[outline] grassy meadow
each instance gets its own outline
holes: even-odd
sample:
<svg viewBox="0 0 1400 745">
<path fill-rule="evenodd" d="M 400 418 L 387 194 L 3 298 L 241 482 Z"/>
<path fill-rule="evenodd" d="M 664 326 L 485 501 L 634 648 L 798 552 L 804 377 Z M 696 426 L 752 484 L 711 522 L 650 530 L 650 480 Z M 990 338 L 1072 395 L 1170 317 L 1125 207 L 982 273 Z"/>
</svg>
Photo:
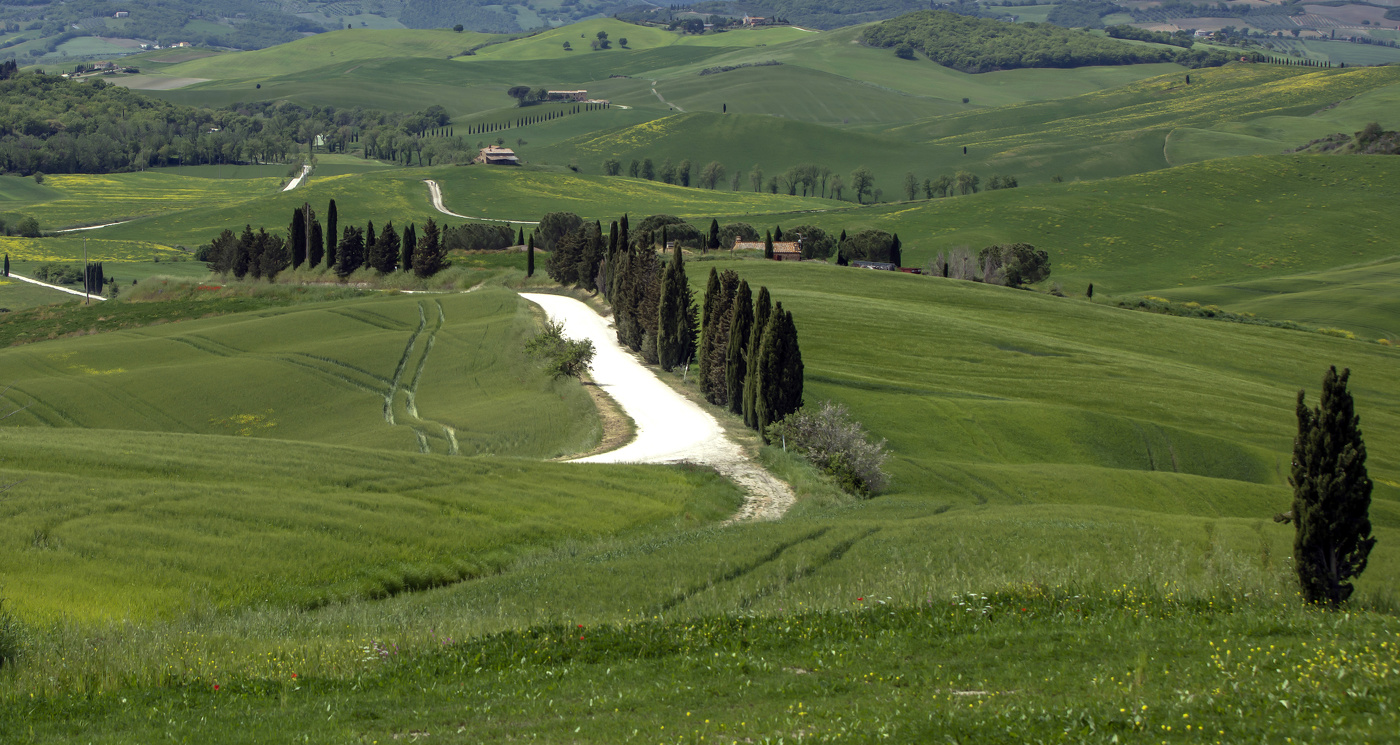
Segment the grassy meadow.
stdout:
<svg viewBox="0 0 1400 745">
<path fill-rule="evenodd" d="M 1190 72 L 1173 64 L 964 74 L 855 43 L 861 31 L 770 28 L 693 36 L 595 18 L 522 38 L 411 29 L 338 31 L 255 52 L 138 55 L 143 76 L 194 84 L 144 95 L 215 106 L 260 100 L 412 110 L 443 104 L 460 127 L 515 118 L 509 86 L 582 87 L 618 106 L 499 133 L 528 161 L 525 169 L 393 166 L 350 154 L 322 157 L 309 183 L 285 194 L 286 166 L 187 167 L 108 175 L 0 176 L 0 218 L 34 215 L 45 231 L 120 222 L 97 230 L 0 240 L 17 273 L 90 255 L 122 286 L 113 302 L 45 304 L 51 291 L 0 281 L 0 449 L 0 740 L 19 743 L 504 741 L 635 742 L 1380 742 L 1400 730 L 1400 408 L 1396 340 L 1400 338 L 1395 210 L 1400 158 L 1284 154 L 1318 136 L 1396 122 L 1400 67 L 1325 69 L 1239 64 Z M 433 281 L 292 269 L 274 285 L 214 279 L 189 253 L 228 227 L 284 231 L 295 207 L 336 200 L 341 224 L 460 223 L 432 208 L 425 178 L 441 184 L 446 209 L 478 219 L 533 221 L 556 210 L 603 221 L 667 212 L 691 220 L 899 232 L 905 266 L 923 266 L 941 250 L 1023 241 L 1050 252 L 1053 274 L 1033 292 L 907 274 L 697 255 L 686 267 L 699 297 L 710 269 L 732 269 L 793 312 L 802 346 L 806 402 L 837 401 L 889 448 L 890 488 L 870 500 L 851 497 L 781 444 L 768 445 L 711 406 L 736 439 L 799 497 L 783 520 L 724 525 L 743 495 L 710 468 L 553 463 L 596 446 L 605 426 L 586 384 L 548 378 L 522 348 L 542 317 L 515 289 L 555 289 L 542 271 L 526 281 L 520 252 L 460 255 Z M 1315 403 L 1326 366 L 1348 367 L 1369 455 L 1376 548 L 1345 613 L 1305 608 L 1297 597 L 1286 509 L 1297 391 Z M 753 191 L 749 170 L 772 176 L 809 161 L 847 177 L 860 164 L 875 170 L 880 205 Z M 601 174 L 604 159 L 648 159 L 727 167 L 715 191 Z M 960 170 L 1018 176 L 1020 188 L 903 202 L 904 173 L 931 179 Z M 1260 323 L 1232 323 L 1119 308 L 1142 297 L 1192 310 L 1220 308 Z M 660 375 L 696 398 L 694 369 Z M 587 48 L 601 29 L 615 48 Z M 701 76 L 702 69 L 779 61 Z M 1015 9 L 1035 21 L 1052 5 Z"/>
</svg>

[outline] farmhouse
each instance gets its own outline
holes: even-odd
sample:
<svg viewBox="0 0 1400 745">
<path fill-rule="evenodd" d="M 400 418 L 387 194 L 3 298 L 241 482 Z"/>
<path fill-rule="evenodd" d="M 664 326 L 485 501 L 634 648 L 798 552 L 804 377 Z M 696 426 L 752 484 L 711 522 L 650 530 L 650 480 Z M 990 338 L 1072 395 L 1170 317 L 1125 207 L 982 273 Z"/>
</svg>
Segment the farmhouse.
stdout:
<svg viewBox="0 0 1400 745">
<path fill-rule="evenodd" d="M 893 263 L 887 262 L 853 261 L 850 265 L 857 268 L 863 268 L 876 270 L 895 271 L 900 271 L 899 267 Z"/>
<path fill-rule="evenodd" d="M 129 17 L 129 11 L 117 11 L 113 14 L 115 18 L 124 18 Z"/>
<path fill-rule="evenodd" d="M 511 149 L 502 147 L 489 146 L 480 150 L 479 154 L 474 162 L 479 164 L 498 165 L 520 165 L 519 159 Z"/>
<path fill-rule="evenodd" d="M 764 25 L 767 23 L 767 19 L 763 17 L 754 17 L 745 15 L 742 21 L 744 25 L 752 27 L 753 26 Z"/>
<path fill-rule="evenodd" d="M 587 100 L 587 90 L 551 90 L 547 92 L 547 100 L 552 101 L 564 101 L 583 102 Z"/>
<path fill-rule="evenodd" d="M 801 247 L 800 242 L 773 242 L 773 261 L 802 261 Z M 736 250 L 744 250 L 765 251 L 765 245 L 763 241 L 736 241 L 733 247 Z"/>
</svg>

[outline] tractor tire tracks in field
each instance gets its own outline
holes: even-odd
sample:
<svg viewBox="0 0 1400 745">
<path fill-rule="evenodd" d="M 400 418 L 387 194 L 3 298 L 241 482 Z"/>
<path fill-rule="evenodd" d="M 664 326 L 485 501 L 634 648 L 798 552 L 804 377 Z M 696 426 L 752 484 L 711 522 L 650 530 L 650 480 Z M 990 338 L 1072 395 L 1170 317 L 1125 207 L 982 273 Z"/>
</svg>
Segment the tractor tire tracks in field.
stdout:
<svg viewBox="0 0 1400 745">
<path fill-rule="evenodd" d="M 729 522 L 778 519 L 796 502 L 790 487 L 751 460 L 738 444 L 729 439 L 714 417 L 661 381 L 618 344 L 610 323 L 582 302 L 565 296 L 532 293 L 521 296 L 541 306 L 552 319 L 563 323 L 567 336 L 592 340 L 596 352 L 591 373 L 596 384 L 607 391 L 636 423 L 636 437 L 618 450 L 580 458 L 569 462 L 592 463 L 693 463 L 711 466 L 746 491 L 746 500 Z"/>
</svg>

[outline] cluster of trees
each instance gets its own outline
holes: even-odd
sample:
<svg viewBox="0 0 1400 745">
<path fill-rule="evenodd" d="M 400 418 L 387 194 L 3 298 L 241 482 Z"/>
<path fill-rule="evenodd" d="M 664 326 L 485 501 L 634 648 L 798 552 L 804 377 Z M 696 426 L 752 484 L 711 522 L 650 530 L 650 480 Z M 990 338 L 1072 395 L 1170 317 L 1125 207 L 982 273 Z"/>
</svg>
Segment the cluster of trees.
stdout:
<svg viewBox="0 0 1400 745">
<path fill-rule="evenodd" d="M 746 424 L 760 433 L 766 442 L 772 433 L 769 427 L 801 409 L 803 405 L 804 366 L 792 313 L 784 309 L 781 302 L 774 304 L 766 287 L 760 287 L 755 300 L 748 283 L 731 270 L 721 272 L 711 269 L 704 298 L 700 345 L 697 351 L 699 388 L 707 400 L 742 416 Z"/>
<path fill-rule="evenodd" d="M 1020 68 L 1066 68 L 1093 65 L 1114 65 L 1165 62 L 1175 62 L 1191 67 L 1218 66 L 1234 58 L 1225 52 L 1193 51 L 1125 44 L 1086 32 L 1045 24 L 1013 24 L 995 20 L 963 16 L 944 11 L 923 11 L 910 14 L 867 28 L 862 35 L 863 42 L 872 46 L 890 48 L 905 44 L 921 51 L 931 60 L 941 65 L 971 73 Z"/>
<path fill-rule="evenodd" d="M 1117 39 L 1127 39 L 1176 46 L 1189 49 L 1194 45 L 1194 37 L 1191 31 L 1184 30 L 1169 32 L 1151 31 L 1125 24 L 1105 27 L 1105 31 L 1109 37 Z"/>
<path fill-rule="evenodd" d="M 467 126 L 467 134 L 486 134 L 553 120 L 574 114 L 610 108 L 610 103 L 583 103 L 566 108 L 558 109 L 536 115 L 518 118 L 504 122 L 492 122 L 472 124 Z M 528 103 L 522 100 L 519 105 L 524 106 L 547 102 L 542 100 L 532 100 Z M 518 86 L 511 89 L 512 95 L 519 89 L 530 90 L 524 86 Z M 539 89 L 542 96 L 545 89 Z"/>
<path fill-rule="evenodd" d="M 22 173 L 104 173 L 170 165 L 282 162 L 298 155 L 320 134 L 328 151 L 345 153 L 352 142 L 362 142 L 367 154 L 397 159 L 418 155 L 419 159 L 469 160 L 472 154 L 461 140 L 447 136 L 450 116 L 438 105 L 413 113 L 307 106 L 283 102 L 244 103 L 229 109 L 202 108 L 173 104 L 97 80 L 84 83 L 38 73 L 22 73 L 0 82 L 0 170 Z"/>
<path fill-rule="evenodd" d="M 16 236 L 34 238 L 41 236 L 40 226 L 36 218 L 29 216 L 22 216 L 13 223 L 8 223 L 4 218 L 0 216 L 0 235 L 9 236 Z"/>
<path fill-rule="evenodd" d="M 739 191 L 746 180 L 752 191 L 795 196 L 818 196 L 824 198 L 842 199 L 848 185 L 841 175 L 833 173 L 831 168 L 813 163 L 805 163 L 792 166 L 780 174 L 767 175 L 757 163 L 746 174 L 736 169 L 729 178 L 729 185 L 732 191 Z M 696 171 L 695 166 L 688 158 L 675 163 L 667 157 L 658 168 L 650 157 L 641 159 L 634 159 L 625 167 L 619 159 L 608 158 L 602 163 L 604 175 L 659 180 L 665 183 L 714 189 L 723 184 L 729 172 L 722 162 L 712 161 Z M 859 166 L 849 177 L 849 187 L 854 190 L 857 201 L 875 193 L 873 186 L 875 175 L 867 166 Z"/>
<path fill-rule="evenodd" d="M 861 261 L 889 263 L 902 267 L 902 243 L 897 234 L 875 229 L 866 229 L 848 238 L 844 229 L 836 241 L 837 265 L 846 266 L 853 261 Z"/>
<path fill-rule="evenodd" d="M 935 276 L 1014 287 L 1018 287 L 1042 281 L 1050 276 L 1051 268 L 1048 253 L 1024 242 L 1011 244 L 1001 244 L 985 247 L 974 256 L 967 247 L 956 247 L 945 253 L 940 251 L 929 264 L 926 273 Z M 1092 299 L 1092 284 L 1088 293 Z"/>
<path fill-rule="evenodd" d="M 1048 23 L 1068 28 L 1103 28 L 1102 17 L 1115 13 L 1126 10 L 1115 3 L 1104 0 L 1079 0 L 1057 4 L 1050 10 L 1046 19 Z"/>
<path fill-rule="evenodd" d="M 603 294 L 613 308 L 618 342 L 665 370 L 697 362 L 701 390 L 710 402 L 727 406 L 760 432 L 802 406 L 802 362 L 791 314 L 772 304 L 766 287 L 760 289 L 756 305 L 750 289 L 733 271 L 711 272 L 700 316 L 687 279 L 682 243 L 674 242 L 669 261 L 662 263 L 657 247 L 666 247 L 673 233 L 700 232 L 674 216 L 656 215 L 644 219 L 633 232 L 627 216 L 611 223 L 605 235 L 601 222 L 586 222 L 570 212 L 547 214 L 529 240 L 527 266 L 532 267 L 535 246 L 551 251 L 546 269 L 552 280 Z M 721 230 L 714 220 L 704 245 L 718 247 Z"/>
<path fill-rule="evenodd" d="M 943 175 L 936 179 L 923 179 L 922 184 L 912 172 L 906 174 L 903 185 L 903 191 L 907 199 L 913 201 L 921 191 L 926 199 L 943 198 L 959 194 L 964 195 L 979 193 L 982 189 L 983 183 L 981 177 L 969 171 L 958 171 L 952 176 Z M 992 176 L 986 183 L 986 190 L 996 190 L 1019 187 L 1019 182 L 1015 176 L 998 174 Z"/>
<path fill-rule="evenodd" d="M 400 236 L 390 221 L 377 233 L 372 220 L 363 228 L 352 225 L 343 226 L 337 241 L 338 213 L 335 201 L 331 200 L 328 207 L 325 230 L 309 205 L 295 209 L 285 237 L 260 227 L 255 233 L 249 224 L 239 236 L 226 228 L 212 243 L 200 248 L 196 257 L 207 262 L 211 271 L 241 279 L 248 277 L 272 281 L 282 270 L 325 267 L 343 278 L 362 268 L 370 268 L 382 275 L 397 271 L 412 272 L 420 278 L 430 277 L 447 266 L 446 256 L 450 241 L 444 239 L 444 233 L 462 233 L 453 241 L 465 243 L 477 237 L 499 243 L 501 230 L 510 235 L 509 228 L 488 228 L 484 226 L 463 226 L 457 230 L 443 230 L 430 218 L 419 236 L 415 223 L 410 223 Z"/>
<path fill-rule="evenodd" d="M 826 30 L 883 20 L 929 7 L 929 3 L 922 0 L 746 0 L 741 7 L 750 15 L 773 19 L 775 23 L 790 23 L 806 27 Z M 688 7 L 689 11 L 706 14 L 735 14 L 735 5 L 727 0 L 706 0 Z"/>
</svg>

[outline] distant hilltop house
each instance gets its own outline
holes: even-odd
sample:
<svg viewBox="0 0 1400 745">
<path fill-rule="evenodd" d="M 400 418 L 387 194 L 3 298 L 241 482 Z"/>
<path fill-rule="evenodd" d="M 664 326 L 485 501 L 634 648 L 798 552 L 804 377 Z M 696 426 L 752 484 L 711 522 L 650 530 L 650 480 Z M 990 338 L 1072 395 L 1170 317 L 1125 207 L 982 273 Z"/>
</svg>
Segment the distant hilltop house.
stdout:
<svg viewBox="0 0 1400 745">
<path fill-rule="evenodd" d="M 773 261 L 802 261 L 801 247 L 800 242 L 773 242 Z M 765 243 L 761 241 L 735 241 L 734 250 L 753 250 L 761 252 L 765 250 Z"/>
<path fill-rule="evenodd" d="M 174 48 L 187 48 L 192 47 L 192 43 L 183 41 L 170 45 Z"/>
<path fill-rule="evenodd" d="M 510 149 L 502 147 L 489 146 L 480 150 L 479 155 L 475 158 L 474 162 L 478 164 L 497 165 L 520 165 L 519 157 Z"/>
<path fill-rule="evenodd" d="M 745 15 L 742 21 L 744 26 L 752 26 L 765 25 L 768 23 L 768 19 L 761 17 L 754 17 Z"/>
<path fill-rule="evenodd" d="M 587 90 L 573 90 L 569 91 L 563 90 L 551 90 L 547 91 L 546 100 L 553 101 L 564 101 L 583 102 L 587 100 Z"/>
<path fill-rule="evenodd" d="M 129 11 L 116 11 L 114 14 L 114 18 L 124 18 L 129 17 Z"/>
</svg>

